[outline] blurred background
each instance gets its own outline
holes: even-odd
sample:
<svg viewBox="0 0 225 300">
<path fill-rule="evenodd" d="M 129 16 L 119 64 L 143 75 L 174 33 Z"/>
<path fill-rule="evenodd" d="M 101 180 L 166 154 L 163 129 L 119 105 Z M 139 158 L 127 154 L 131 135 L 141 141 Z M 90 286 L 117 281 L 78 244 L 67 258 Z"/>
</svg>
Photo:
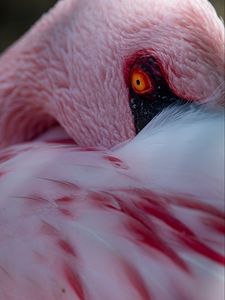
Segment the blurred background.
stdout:
<svg viewBox="0 0 225 300">
<path fill-rule="evenodd" d="M 46 11 L 58 1 L 55 0 L 0 0 L 0 53 L 9 45 L 26 31 L 27 31 L 32 24 Z M 224 18 L 224 0 L 210 0 L 215 7 L 218 12 L 218 14 Z"/>
</svg>

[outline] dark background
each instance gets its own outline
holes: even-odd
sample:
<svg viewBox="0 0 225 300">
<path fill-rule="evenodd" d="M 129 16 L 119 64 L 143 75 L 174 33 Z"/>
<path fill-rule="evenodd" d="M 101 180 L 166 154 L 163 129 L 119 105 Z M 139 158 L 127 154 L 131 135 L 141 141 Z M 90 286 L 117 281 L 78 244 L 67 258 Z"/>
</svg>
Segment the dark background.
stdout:
<svg viewBox="0 0 225 300">
<path fill-rule="evenodd" d="M 6 48 L 9 45 L 26 31 L 42 14 L 57 2 L 56 0 L 0 0 L 0 52 Z M 224 18 L 224 0 L 211 0 L 220 15 Z"/>
</svg>

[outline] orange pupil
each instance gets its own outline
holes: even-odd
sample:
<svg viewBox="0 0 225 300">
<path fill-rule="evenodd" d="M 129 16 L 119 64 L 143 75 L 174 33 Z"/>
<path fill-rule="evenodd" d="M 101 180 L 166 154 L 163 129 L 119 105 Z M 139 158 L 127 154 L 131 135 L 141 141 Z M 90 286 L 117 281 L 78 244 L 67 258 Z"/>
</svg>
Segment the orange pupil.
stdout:
<svg viewBox="0 0 225 300">
<path fill-rule="evenodd" d="M 141 70 L 136 69 L 132 72 L 131 77 L 131 81 L 132 87 L 136 93 L 140 93 L 138 94 L 149 92 L 147 91 L 151 90 L 151 83 L 149 77 L 146 73 Z"/>
</svg>

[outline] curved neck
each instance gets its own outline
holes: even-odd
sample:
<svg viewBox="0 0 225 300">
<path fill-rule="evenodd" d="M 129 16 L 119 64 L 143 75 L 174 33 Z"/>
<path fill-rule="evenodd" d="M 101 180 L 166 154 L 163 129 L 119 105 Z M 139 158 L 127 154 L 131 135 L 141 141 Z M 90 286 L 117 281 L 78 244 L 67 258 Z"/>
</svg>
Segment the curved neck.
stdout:
<svg viewBox="0 0 225 300">
<path fill-rule="evenodd" d="M 58 30 L 57 25 L 58 18 L 53 18 L 47 14 L 22 38 L 7 50 L 0 58 L 0 148 L 13 144 L 29 140 L 36 136 L 47 128 L 53 125 L 56 121 L 49 115 L 49 101 L 53 96 L 54 89 L 48 77 L 49 53 L 51 49 L 50 40 L 54 41 L 54 29 Z M 55 14 L 60 9 L 60 5 L 56 5 L 51 14 Z"/>
<path fill-rule="evenodd" d="M 53 123 L 53 119 L 45 112 L 43 104 L 48 97 L 46 92 L 40 84 L 38 77 L 39 72 L 38 67 L 29 54 L 17 50 L 17 47 L 12 47 L 9 51 L 0 58 L 0 108 L 0 147 L 2 147 L 32 139 L 35 136 Z"/>
</svg>

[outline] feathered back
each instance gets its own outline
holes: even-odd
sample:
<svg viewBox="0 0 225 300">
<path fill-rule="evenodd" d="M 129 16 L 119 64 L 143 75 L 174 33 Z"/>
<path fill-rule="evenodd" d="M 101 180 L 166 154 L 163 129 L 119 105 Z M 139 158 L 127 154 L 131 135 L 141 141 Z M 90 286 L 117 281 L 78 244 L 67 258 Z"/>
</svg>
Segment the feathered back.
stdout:
<svg viewBox="0 0 225 300">
<path fill-rule="evenodd" d="M 164 112 L 132 141 L 111 151 L 107 151 L 88 148 L 81 149 L 74 146 L 36 142 L 10 148 L 0 153 L 0 282 L 0 299 L 15 300 L 19 299 L 48 300 L 65 299 L 116 300 L 222 300 L 224 279 L 224 196 L 223 192 L 224 156 L 224 115 L 220 112 L 203 111 L 200 107 L 182 110 L 171 108 Z"/>
</svg>

